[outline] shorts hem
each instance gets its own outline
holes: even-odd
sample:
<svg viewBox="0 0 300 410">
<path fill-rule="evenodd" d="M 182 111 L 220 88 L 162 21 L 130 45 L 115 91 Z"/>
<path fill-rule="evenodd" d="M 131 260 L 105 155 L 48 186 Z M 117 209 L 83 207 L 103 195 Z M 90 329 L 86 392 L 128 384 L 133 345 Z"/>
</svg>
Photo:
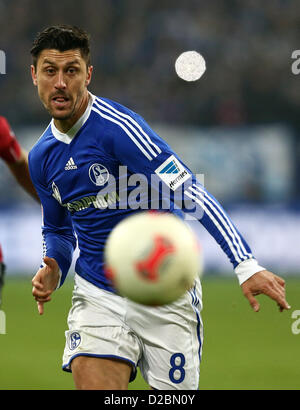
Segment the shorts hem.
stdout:
<svg viewBox="0 0 300 410">
<path fill-rule="evenodd" d="M 133 361 L 127 358 L 121 356 L 105 354 L 82 353 L 80 353 L 73 355 L 69 360 L 67 364 L 62 365 L 62 370 L 67 372 L 72 373 L 71 367 L 71 363 L 76 357 L 81 356 L 85 356 L 89 357 L 118 359 L 126 362 L 132 365 L 132 371 L 131 373 L 129 382 L 131 382 L 135 380 L 137 372 L 136 365 Z"/>
</svg>

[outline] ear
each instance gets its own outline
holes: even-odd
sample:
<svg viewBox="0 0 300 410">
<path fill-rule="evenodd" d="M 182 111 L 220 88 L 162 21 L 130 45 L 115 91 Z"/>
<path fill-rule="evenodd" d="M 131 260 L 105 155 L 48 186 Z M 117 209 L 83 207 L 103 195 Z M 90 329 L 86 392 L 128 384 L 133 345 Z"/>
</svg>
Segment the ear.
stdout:
<svg viewBox="0 0 300 410">
<path fill-rule="evenodd" d="M 87 73 L 85 85 L 86 85 L 86 87 L 90 84 L 92 76 L 93 68 L 93 66 L 89 66 L 87 69 Z"/>
<path fill-rule="evenodd" d="M 32 80 L 34 85 L 37 86 L 37 76 L 36 71 L 34 65 L 31 65 L 31 74 Z"/>
</svg>

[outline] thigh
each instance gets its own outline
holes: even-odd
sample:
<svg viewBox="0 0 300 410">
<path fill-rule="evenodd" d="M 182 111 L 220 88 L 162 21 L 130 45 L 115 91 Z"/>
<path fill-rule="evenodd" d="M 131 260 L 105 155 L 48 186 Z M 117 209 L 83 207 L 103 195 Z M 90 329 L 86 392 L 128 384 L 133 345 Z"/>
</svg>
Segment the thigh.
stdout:
<svg viewBox="0 0 300 410">
<path fill-rule="evenodd" d="M 126 369 L 125 374 L 129 368 L 131 375 L 131 381 L 135 376 L 137 363 L 141 355 L 141 346 L 138 338 L 125 323 L 127 304 L 125 300 L 118 296 L 94 287 L 90 288 L 90 284 L 86 283 L 82 286 L 81 280 L 77 281 L 73 294 L 72 305 L 68 318 L 68 325 L 69 329 L 65 332 L 66 340 L 63 358 L 63 370 L 73 372 L 73 361 L 77 369 L 78 362 L 88 369 L 91 363 L 93 368 L 104 367 L 111 368 Z M 104 360 L 87 360 L 92 358 Z"/>
<path fill-rule="evenodd" d="M 132 367 L 129 363 L 119 360 L 101 358 L 85 356 L 78 356 L 72 361 L 71 368 L 76 389 L 81 390 L 127 390 L 130 378 Z"/>
<path fill-rule="evenodd" d="M 200 314 L 201 308 L 201 287 L 199 281 L 191 291 L 186 293 L 185 296 L 174 303 L 161 307 L 153 307 L 149 308 L 136 305 L 132 308 L 134 312 L 130 317 L 131 326 L 139 336 L 143 345 L 143 355 L 139 363 L 140 370 L 144 378 L 152 388 L 160 390 L 168 389 L 169 390 L 197 390 L 199 385 L 200 364 L 202 352 L 203 336 L 203 328 Z"/>
</svg>

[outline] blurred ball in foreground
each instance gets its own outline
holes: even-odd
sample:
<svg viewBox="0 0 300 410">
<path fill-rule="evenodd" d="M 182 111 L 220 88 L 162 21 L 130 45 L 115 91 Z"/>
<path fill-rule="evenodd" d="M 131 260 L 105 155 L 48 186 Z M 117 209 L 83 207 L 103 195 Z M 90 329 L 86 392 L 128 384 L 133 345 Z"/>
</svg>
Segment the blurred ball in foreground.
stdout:
<svg viewBox="0 0 300 410">
<path fill-rule="evenodd" d="M 186 81 L 195 81 L 201 78 L 204 73 L 206 69 L 206 63 L 202 55 L 195 51 L 186 51 L 179 55 L 175 63 L 175 70 L 178 76 L 182 79 Z"/>
<path fill-rule="evenodd" d="M 202 270 L 201 253 L 196 236 L 188 225 L 176 216 L 170 213 L 150 212 L 141 212 L 127 218 L 119 223 L 113 230 L 108 238 L 105 249 L 105 270 L 108 278 L 112 280 L 117 292 L 121 295 L 141 304 L 154 306 L 158 306 L 170 303 L 176 300 L 192 287 L 196 277 L 200 275 Z"/>
</svg>

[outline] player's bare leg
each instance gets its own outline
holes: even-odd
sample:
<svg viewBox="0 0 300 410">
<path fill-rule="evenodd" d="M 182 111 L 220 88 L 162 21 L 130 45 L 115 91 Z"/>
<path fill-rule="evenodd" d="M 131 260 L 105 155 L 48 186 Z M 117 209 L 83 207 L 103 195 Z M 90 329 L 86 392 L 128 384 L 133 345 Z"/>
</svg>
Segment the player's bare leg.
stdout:
<svg viewBox="0 0 300 410">
<path fill-rule="evenodd" d="M 75 386 L 79 390 L 127 390 L 132 369 L 132 366 L 128 363 L 124 361 L 111 359 L 82 356 L 74 358 L 71 365 Z"/>
</svg>

